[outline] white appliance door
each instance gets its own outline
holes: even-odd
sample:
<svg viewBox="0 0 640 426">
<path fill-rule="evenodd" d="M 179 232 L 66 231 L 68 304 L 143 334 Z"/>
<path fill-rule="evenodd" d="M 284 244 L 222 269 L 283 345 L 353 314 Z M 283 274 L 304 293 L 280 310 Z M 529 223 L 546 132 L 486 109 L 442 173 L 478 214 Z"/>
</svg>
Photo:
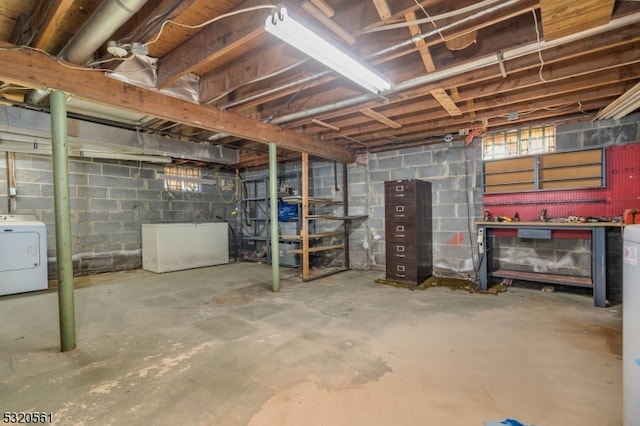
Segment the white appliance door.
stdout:
<svg viewBox="0 0 640 426">
<path fill-rule="evenodd" d="M 26 232 L 6 231 L 0 233 L 0 272 L 15 270 L 23 270 L 36 268 L 40 266 L 40 257 L 39 234 L 35 232 Z"/>
</svg>

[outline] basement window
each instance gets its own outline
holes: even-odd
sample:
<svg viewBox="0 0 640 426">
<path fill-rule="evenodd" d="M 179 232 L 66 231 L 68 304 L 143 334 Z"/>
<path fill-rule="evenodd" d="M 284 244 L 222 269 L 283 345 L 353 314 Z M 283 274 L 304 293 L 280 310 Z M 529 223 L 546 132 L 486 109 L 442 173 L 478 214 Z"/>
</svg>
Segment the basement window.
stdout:
<svg viewBox="0 0 640 426">
<path fill-rule="evenodd" d="M 489 160 L 509 158 L 555 152 L 555 126 L 543 126 L 536 127 L 516 129 L 488 134 L 484 136 L 482 144 L 483 150 L 483 160 Z"/>
<path fill-rule="evenodd" d="M 172 192 L 195 193 L 201 193 L 202 191 L 200 169 L 196 168 L 168 165 L 164 165 L 164 184 L 165 190 Z"/>
</svg>

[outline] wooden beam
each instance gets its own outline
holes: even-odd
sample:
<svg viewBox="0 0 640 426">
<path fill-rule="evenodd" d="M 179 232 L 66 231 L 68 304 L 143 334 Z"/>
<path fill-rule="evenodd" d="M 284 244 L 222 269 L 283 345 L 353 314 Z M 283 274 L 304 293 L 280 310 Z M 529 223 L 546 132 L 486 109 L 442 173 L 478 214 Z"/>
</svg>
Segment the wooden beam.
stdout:
<svg viewBox="0 0 640 426">
<path fill-rule="evenodd" d="M 248 25 L 242 34 L 238 34 L 228 37 L 221 33 L 220 26 L 210 25 L 205 28 L 160 59 L 158 72 L 157 83 L 158 88 L 166 88 L 183 76 L 189 73 L 203 74 L 203 70 L 211 69 L 232 59 L 240 56 L 251 50 L 263 42 L 262 37 L 265 33 L 264 26 Z"/>
<path fill-rule="evenodd" d="M 338 132 L 340 131 L 340 128 L 336 126 L 330 124 L 320 120 L 314 119 L 312 119 L 311 122 L 318 125 L 335 131 Z"/>
<path fill-rule="evenodd" d="M 448 112 L 450 116 L 460 116 L 462 113 L 455 103 L 453 99 L 448 95 L 444 89 L 440 88 L 429 91 L 431 94 L 442 107 Z M 417 47 L 425 68 L 429 72 L 433 72 L 436 68 L 428 47 L 423 38 L 415 42 Z M 422 33 L 418 24 L 408 26 L 412 36 L 415 36 Z M 405 20 L 408 22 L 416 21 L 417 18 L 415 12 L 411 11 L 405 15 Z"/>
<path fill-rule="evenodd" d="M 361 109 L 362 114 L 367 115 L 366 116 L 375 120 L 391 128 L 397 129 L 403 126 L 381 114 L 371 109 L 367 108 L 362 110 Z"/>
<path fill-rule="evenodd" d="M 328 17 L 332 17 L 336 14 L 332 7 L 323 0 L 310 0 L 311 2 Z"/>
<path fill-rule="evenodd" d="M 46 43 L 52 38 L 54 33 L 60 29 L 62 20 L 68 15 L 69 11 L 74 4 L 74 0 L 55 0 L 52 5 L 41 28 L 38 29 L 38 32 L 33 42 L 33 47 L 44 49 L 46 48 Z"/>
<path fill-rule="evenodd" d="M 68 92 L 78 98 L 99 104 L 152 116 L 214 132 L 222 132 L 230 135 L 263 143 L 275 143 L 281 147 L 300 152 L 306 152 L 324 158 L 344 162 L 353 162 L 356 156 L 348 150 L 302 134 L 287 130 L 281 127 L 248 118 L 232 112 L 219 110 L 210 106 L 197 104 L 166 96 L 158 92 L 138 87 L 105 77 L 101 73 L 91 69 L 78 69 L 77 65 L 65 66 L 39 51 L 23 49 L 5 42 L 0 42 L 0 61 L 3 65 L 0 69 L 0 80 L 28 87 L 40 89 L 52 89 Z"/>
<path fill-rule="evenodd" d="M 302 198 L 301 205 L 301 219 L 302 259 L 302 277 L 303 281 L 309 277 L 310 273 L 310 269 L 309 264 L 310 260 L 309 249 L 309 224 L 307 218 L 309 214 L 309 175 L 310 171 L 309 164 L 309 157 L 307 153 L 302 153 L 301 166 L 301 194 Z"/>
<path fill-rule="evenodd" d="M 428 8 L 443 2 L 446 0 L 426 0 L 418 3 L 414 0 L 410 0 L 402 1 L 394 0 L 394 8 L 395 12 L 391 12 L 390 16 L 374 23 L 366 26 L 358 30 L 355 35 L 359 35 L 364 34 L 368 31 L 381 25 L 385 25 L 395 20 L 400 19 L 408 13 L 417 11 L 422 7 Z"/>
<path fill-rule="evenodd" d="M 301 6 L 305 10 L 326 27 L 347 43 L 350 45 L 356 44 L 356 39 L 348 32 L 334 21 L 328 17 L 318 8 L 308 1 L 303 1 Z"/>
<path fill-rule="evenodd" d="M 392 14 L 386 0 L 372 0 L 376 9 L 378 12 L 378 14 L 382 20 L 388 19 Z"/>
<path fill-rule="evenodd" d="M 251 57 L 245 56 L 223 65 L 212 71 L 201 76 L 200 83 L 200 101 L 206 103 L 226 92 L 240 89 L 244 87 L 251 87 L 247 83 L 291 66 L 299 62 L 301 57 L 297 52 L 284 43 L 269 43 L 253 51 Z M 245 89 L 241 96 L 251 95 Z M 223 97 L 221 102 L 226 101 Z"/>
<path fill-rule="evenodd" d="M 453 100 L 447 93 L 444 89 L 440 88 L 429 91 L 430 93 L 443 108 L 452 116 L 458 116 L 462 115 L 462 113 Z"/>
</svg>

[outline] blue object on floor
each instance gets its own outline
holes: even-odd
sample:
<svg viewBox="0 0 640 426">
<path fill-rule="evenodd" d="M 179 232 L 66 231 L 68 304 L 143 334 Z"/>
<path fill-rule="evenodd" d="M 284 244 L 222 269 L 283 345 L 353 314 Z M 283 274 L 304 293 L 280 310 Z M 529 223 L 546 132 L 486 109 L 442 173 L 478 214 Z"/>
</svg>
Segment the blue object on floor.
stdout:
<svg viewBox="0 0 640 426">
<path fill-rule="evenodd" d="M 514 419 L 506 419 L 502 421 L 485 421 L 483 426 L 528 426 Z"/>
</svg>

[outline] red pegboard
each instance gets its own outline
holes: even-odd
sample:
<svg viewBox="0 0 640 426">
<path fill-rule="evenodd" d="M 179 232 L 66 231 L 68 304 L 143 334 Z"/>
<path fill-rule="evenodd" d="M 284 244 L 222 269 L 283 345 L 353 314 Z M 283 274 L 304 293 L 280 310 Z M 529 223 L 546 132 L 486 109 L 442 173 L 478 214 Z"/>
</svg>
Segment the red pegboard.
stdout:
<svg viewBox="0 0 640 426">
<path fill-rule="evenodd" d="M 517 211 L 521 221 L 539 221 L 541 208 L 547 208 L 547 218 L 572 216 L 613 218 L 622 215 L 625 209 L 635 209 L 640 210 L 640 143 L 606 147 L 606 188 L 573 190 L 554 190 L 500 194 L 484 194 L 483 207 L 491 212 L 492 218 L 497 215 L 513 217 Z"/>
</svg>

